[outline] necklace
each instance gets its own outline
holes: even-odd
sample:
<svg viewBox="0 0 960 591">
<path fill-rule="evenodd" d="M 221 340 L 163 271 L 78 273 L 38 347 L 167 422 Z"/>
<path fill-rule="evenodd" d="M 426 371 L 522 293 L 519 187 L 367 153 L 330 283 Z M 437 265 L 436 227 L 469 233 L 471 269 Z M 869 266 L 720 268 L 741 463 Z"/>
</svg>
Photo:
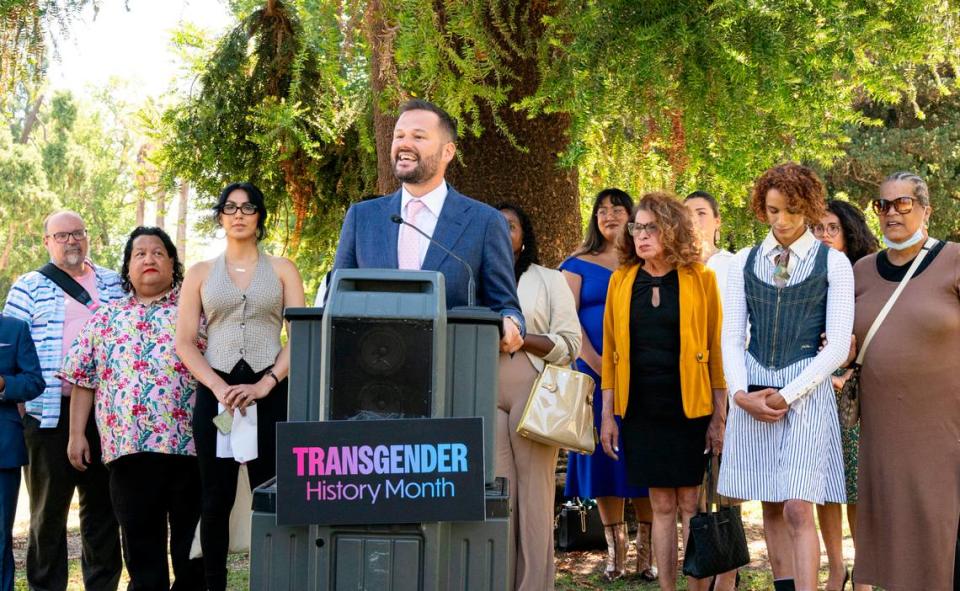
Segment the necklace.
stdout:
<svg viewBox="0 0 960 591">
<path fill-rule="evenodd" d="M 237 264 L 226 261 L 232 270 L 239 273 L 245 273 L 247 270 L 248 263 L 243 264 L 243 266 L 240 266 Z M 254 263 L 255 265 L 259 261 L 259 257 Z"/>
</svg>

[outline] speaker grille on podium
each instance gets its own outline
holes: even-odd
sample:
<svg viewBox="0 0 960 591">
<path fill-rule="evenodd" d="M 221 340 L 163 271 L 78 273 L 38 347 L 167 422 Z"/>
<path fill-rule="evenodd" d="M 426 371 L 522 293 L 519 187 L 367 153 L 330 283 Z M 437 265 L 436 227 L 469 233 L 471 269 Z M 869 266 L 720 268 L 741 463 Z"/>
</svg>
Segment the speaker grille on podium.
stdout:
<svg viewBox="0 0 960 591">
<path fill-rule="evenodd" d="M 433 321 L 411 319 L 397 320 L 339 317 L 332 320 L 330 379 L 331 420 L 362 420 L 430 417 L 432 412 L 433 380 Z"/>
</svg>

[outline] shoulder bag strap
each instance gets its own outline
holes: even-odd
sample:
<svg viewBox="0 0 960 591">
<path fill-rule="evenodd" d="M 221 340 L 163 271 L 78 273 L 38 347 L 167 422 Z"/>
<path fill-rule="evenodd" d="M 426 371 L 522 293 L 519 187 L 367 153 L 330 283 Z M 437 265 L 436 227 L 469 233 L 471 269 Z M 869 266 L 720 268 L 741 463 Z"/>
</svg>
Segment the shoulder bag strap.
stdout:
<svg viewBox="0 0 960 591">
<path fill-rule="evenodd" d="M 856 366 L 861 366 L 863 362 L 867 348 L 886 317 L 931 248 L 938 242 L 929 236 L 922 249 L 913 262 L 905 275 L 872 324 L 866 335 L 855 362 Z"/>
<path fill-rule="evenodd" d="M 85 306 L 92 309 L 92 298 L 85 288 L 72 277 L 64 271 L 52 263 L 48 263 L 40 268 L 38 272 L 52 281 L 69 296 Z"/>
</svg>

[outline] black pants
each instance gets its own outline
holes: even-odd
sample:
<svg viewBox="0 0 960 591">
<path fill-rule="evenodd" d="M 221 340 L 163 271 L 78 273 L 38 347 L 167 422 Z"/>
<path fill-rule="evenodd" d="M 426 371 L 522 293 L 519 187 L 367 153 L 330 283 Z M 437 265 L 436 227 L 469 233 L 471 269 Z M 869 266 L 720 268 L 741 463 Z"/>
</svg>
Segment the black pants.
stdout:
<svg viewBox="0 0 960 591">
<path fill-rule="evenodd" d="M 218 413 L 217 400 L 209 389 L 201 385 L 198 389 L 193 428 L 200 470 L 202 492 L 201 527 L 201 542 L 206 580 L 209 591 L 222 591 L 226 589 L 226 559 L 229 541 L 229 516 L 235 500 L 239 465 L 233 458 L 216 458 L 216 428 L 212 421 Z M 276 475 L 276 422 L 287 420 L 287 381 L 283 380 L 269 395 L 257 402 L 258 459 L 247 463 L 251 487 L 254 488 Z M 256 383 L 266 371 L 255 372 L 241 359 L 229 374 L 217 372 L 229 385 Z"/>
<path fill-rule="evenodd" d="M 197 457 L 154 453 L 138 453 L 121 457 L 108 464 L 110 492 L 115 512 L 122 534 L 123 552 L 130 581 L 126 591 L 200 591 L 204 589 L 202 560 L 189 560 L 190 549 L 200 512 L 200 481 Z M 169 551 L 173 567 L 174 585 L 170 586 L 167 557 L 168 521 L 169 525 Z"/>
<path fill-rule="evenodd" d="M 13 552 L 12 532 L 14 524 L 21 477 L 20 466 L 8 468 L 0 468 L 0 526 L 2 530 L 0 534 L 0 591 L 14 591 L 14 572 L 15 566 Z"/>
<path fill-rule="evenodd" d="M 93 461 L 84 472 L 76 471 L 69 462 L 66 452 L 69 435 L 69 398 L 62 398 L 59 423 L 55 428 L 40 429 L 38 420 L 28 415 L 23 420 L 29 463 L 24 469 L 25 482 L 29 493 L 30 525 L 26 564 L 28 584 L 32 591 L 66 591 L 68 581 L 67 542 L 67 518 L 74 491 L 79 490 L 80 528 L 82 544 L 81 565 L 85 589 L 89 591 L 115 591 L 118 587 L 122 567 L 120 537 L 110 498 L 107 471 L 100 459 L 101 451 L 99 435 L 91 413 L 85 432 Z"/>
</svg>

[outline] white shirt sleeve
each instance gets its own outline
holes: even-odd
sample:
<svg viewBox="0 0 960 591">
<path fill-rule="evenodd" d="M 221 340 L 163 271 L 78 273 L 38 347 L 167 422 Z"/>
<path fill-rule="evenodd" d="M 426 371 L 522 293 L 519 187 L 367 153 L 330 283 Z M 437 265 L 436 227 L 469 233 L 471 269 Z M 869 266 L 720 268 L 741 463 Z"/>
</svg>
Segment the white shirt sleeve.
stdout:
<svg viewBox="0 0 960 591">
<path fill-rule="evenodd" d="M 748 317 L 744 286 L 744 267 L 750 248 L 740 250 L 730 263 L 726 279 L 726 288 L 723 300 L 723 321 L 721 343 L 725 378 L 731 399 L 739 391 L 746 391 L 748 382 L 745 356 L 746 352 Z"/>
<path fill-rule="evenodd" d="M 828 288 L 826 318 L 826 330 L 827 344 L 798 376 L 781 389 L 780 393 L 788 405 L 808 394 L 826 379 L 844 362 L 848 355 L 854 320 L 854 278 L 852 268 L 846 256 L 841 252 L 831 249 L 828 255 Z"/>
</svg>

